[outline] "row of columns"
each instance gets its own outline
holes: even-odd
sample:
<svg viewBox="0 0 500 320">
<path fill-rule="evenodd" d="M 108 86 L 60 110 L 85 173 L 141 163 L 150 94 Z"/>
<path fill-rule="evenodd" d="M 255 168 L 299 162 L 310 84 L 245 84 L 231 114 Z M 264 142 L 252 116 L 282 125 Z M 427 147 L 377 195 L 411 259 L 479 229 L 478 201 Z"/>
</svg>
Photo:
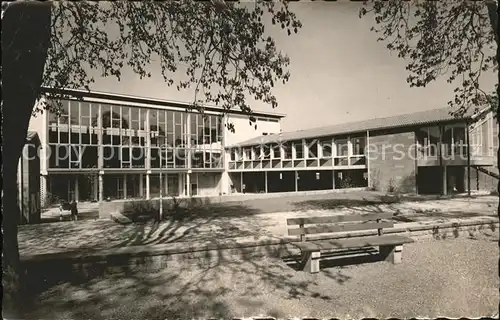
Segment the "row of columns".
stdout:
<svg viewBox="0 0 500 320">
<path fill-rule="evenodd" d="M 295 192 L 299 191 L 298 190 L 298 186 L 299 174 L 297 170 L 293 172 L 295 177 L 294 179 L 295 187 Z M 264 171 L 265 189 L 265 193 L 268 193 L 268 171 Z M 243 191 L 244 182 L 243 177 L 243 171 L 241 171 L 240 174 L 240 190 Z M 335 189 L 336 185 L 335 184 L 335 172 L 336 171 L 332 170 L 332 189 Z"/>
<path fill-rule="evenodd" d="M 178 184 L 178 189 L 181 195 L 190 196 L 190 177 L 192 173 L 188 172 L 184 174 L 180 174 L 176 173 L 176 175 L 179 175 Z M 103 190 L 104 188 L 103 175 L 101 172 L 98 176 L 98 186 L 99 196 L 98 200 L 103 202 L 104 198 Z M 150 198 L 150 173 L 145 173 L 146 185 L 146 193 L 145 197 L 148 201 Z M 163 173 L 162 175 L 164 195 L 168 193 L 168 173 Z M 143 178 L 144 174 L 139 174 L 139 194 L 142 198 L 144 195 L 144 185 Z M 128 198 L 127 197 L 127 183 L 126 174 L 124 174 L 124 183 L 123 187 L 124 191 L 124 199 Z M 185 178 L 186 184 L 182 183 L 184 182 L 183 176 Z M 79 184 L 75 178 L 76 186 Z M 184 186 L 188 186 L 185 189 Z"/>
<path fill-rule="evenodd" d="M 168 194 L 169 188 L 169 176 L 178 175 L 178 184 L 177 189 L 181 196 L 191 196 L 195 191 L 191 189 L 191 182 L 198 184 L 203 182 L 191 176 L 193 173 L 188 171 L 183 173 L 163 173 L 162 176 L 164 195 Z M 100 201 L 104 201 L 104 173 L 100 172 L 93 176 L 92 188 L 90 191 L 93 199 Z M 133 182 L 138 184 L 138 193 L 141 198 L 151 199 L 150 184 L 150 172 L 146 173 L 137 174 L 138 179 Z M 74 174 L 74 179 L 68 179 L 67 190 L 69 198 L 74 197 L 76 201 L 79 201 L 79 179 L 83 179 L 78 174 Z M 220 181 L 213 185 L 214 195 L 220 193 L 227 194 L 229 190 L 229 176 L 222 173 Z M 48 186 L 49 182 L 47 173 L 40 176 L 40 182 L 41 200 L 43 205 L 46 198 L 46 190 L 50 190 Z M 130 195 L 127 190 L 131 182 L 127 180 L 127 174 L 123 174 L 123 198 L 127 199 Z M 119 185 L 114 186 L 118 189 Z"/>
</svg>

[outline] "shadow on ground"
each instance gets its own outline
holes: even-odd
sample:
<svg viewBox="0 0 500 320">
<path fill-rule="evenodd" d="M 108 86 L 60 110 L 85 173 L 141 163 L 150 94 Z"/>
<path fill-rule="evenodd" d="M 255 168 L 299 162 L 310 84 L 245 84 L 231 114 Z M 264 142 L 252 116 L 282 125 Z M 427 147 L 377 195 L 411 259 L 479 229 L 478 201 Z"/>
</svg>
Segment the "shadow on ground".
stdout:
<svg viewBox="0 0 500 320">
<path fill-rule="evenodd" d="M 372 207 L 376 207 L 383 204 L 387 205 L 388 204 L 400 203 L 401 202 L 400 198 L 382 195 L 378 196 L 372 197 L 363 197 L 356 199 L 343 198 L 325 199 L 299 201 L 292 204 L 296 207 L 294 211 L 305 210 L 326 210 L 343 208 L 358 207 L 367 211 L 372 211 Z"/>
<path fill-rule="evenodd" d="M 94 262 L 84 258 L 85 262 L 65 259 L 27 264 L 27 286 L 24 292 L 26 317 L 49 316 L 58 319 L 150 319 L 212 317 L 235 317 L 233 306 L 228 305 L 228 299 L 220 300 L 221 296 L 227 295 L 235 285 L 245 288 L 243 294 L 246 298 L 242 300 L 238 297 L 239 308 L 244 308 L 249 315 L 254 307 L 251 297 L 258 295 L 264 290 L 271 291 L 279 290 L 288 292 L 287 300 L 299 302 L 302 297 L 318 298 L 329 301 L 336 297 L 323 294 L 317 287 L 315 276 L 296 271 L 292 266 L 279 258 L 284 252 L 270 246 L 250 249 L 213 250 L 191 255 L 179 255 L 181 261 L 161 260 L 161 266 L 155 265 L 153 271 L 151 257 L 134 257 L 133 262 L 126 256 L 107 257 Z M 258 235 L 259 222 L 246 219 L 239 222 L 234 215 L 254 216 L 257 212 L 247 207 L 231 204 L 211 204 L 199 200 L 180 202 L 175 206 L 166 207 L 164 220 L 158 222 L 156 209 L 148 204 L 137 204 L 124 210 L 124 215 L 139 222 L 122 226 L 114 222 L 115 227 L 125 228 L 113 247 L 117 247 L 200 241 L 216 243 L 223 238 L 227 243 L 236 242 L 236 237 Z M 334 271 L 323 273 L 327 278 L 339 284 L 343 284 L 352 279 L 342 272 L 345 261 L 337 260 L 338 264 Z M 286 256 L 297 259 L 298 250 L 287 249 Z M 270 316 L 281 317 L 286 315 L 271 310 Z M 324 261 L 321 266 L 330 267 L 332 262 Z"/>
<path fill-rule="evenodd" d="M 150 270 L 147 266 L 122 264 L 114 266 L 98 264 L 87 266 L 74 266 L 68 261 L 51 262 L 38 266 L 28 274 L 28 286 L 25 292 L 25 317 L 30 318 L 40 317 L 56 319 L 150 319 L 209 317 L 216 318 L 242 316 L 235 313 L 235 303 L 242 314 L 253 315 L 254 310 L 262 304 L 262 299 L 252 299 L 264 292 L 273 292 L 277 290 L 287 293 L 285 299 L 298 304 L 304 297 L 334 300 L 335 296 L 325 294 L 319 290 L 316 276 L 295 271 L 278 258 L 268 258 L 276 254 L 272 248 L 266 248 L 264 252 L 257 254 L 242 249 L 234 251 L 221 250 L 206 252 L 204 256 L 186 257 L 176 261 L 167 261 L 165 265 L 155 270 Z M 341 266 L 323 273 L 323 279 L 329 279 L 341 285 L 352 279 L 344 274 Z M 243 292 L 231 298 L 233 287 L 243 288 Z M 287 315 L 271 310 L 268 316 L 283 317 Z"/>
<path fill-rule="evenodd" d="M 162 220 L 159 219 L 159 209 L 151 203 L 146 201 L 135 202 L 124 208 L 123 215 L 135 222 L 134 227 L 124 230 L 123 241 L 114 245 L 118 247 L 136 245 L 147 245 L 177 242 L 195 241 L 216 242 L 222 239 L 260 235 L 261 231 L 259 222 L 255 219 L 245 219 L 255 215 L 260 212 L 252 208 L 236 204 L 226 203 L 210 203 L 208 199 L 195 198 L 178 200 L 174 198 L 174 202 L 165 202 Z"/>
<path fill-rule="evenodd" d="M 235 317 L 243 315 L 253 315 L 252 310 L 258 308 L 260 302 L 251 298 L 264 292 L 287 292 L 286 299 L 296 305 L 302 298 L 317 298 L 334 301 L 338 298 L 332 294 L 325 294 L 316 283 L 327 278 L 340 286 L 354 279 L 343 272 L 345 264 L 372 262 L 378 261 L 375 255 L 370 254 L 356 261 L 349 257 L 343 262 L 337 259 L 322 262 L 322 268 L 326 268 L 319 281 L 317 276 L 295 271 L 297 252 L 290 252 L 284 263 L 272 247 L 261 247 L 264 252 L 256 253 L 245 249 L 219 250 L 208 251 L 202 255 L 187 256 L 180 262 L 168 260 L 154 270 L 149 270 L 151 262 L 145 257 L 130 264 L 125 257 L 86 264 L 81 264 L 65 260 L 42 263 L 28 270 L 25 292 L 25 318 L 80 319 L 152 319 L 210 317 Z M 123 214 L 136 222 L 128 225 L 121 225 L 113 222 L 101 223 L 104 228 L 100 230 L 89 230 L 78 238 L 64 238 L 68 235 L 82 233 L 82 228 L 92 228 L 92 224 L 67 223 L 67 228 L 62 229 L 59 223 L 45 226 L 46 238 L 39 236 L 36 228 L 30 229 L 32 241 L 47 241 L 47 246 L 52 247 L 60 243 L 51 241 L 74 241 L 82 250 L 93 241 L 117 247 L 200 241 L 215 243 L 223 238 L 229 243 L 237 237 L 263 235 L 259 213 L 264 213 L 261 209 L 245 202 L 210 203 L 201 199 L 185 199 L 173 205 L 165 205 L 165 218 L 159 222 L 157 208 L 147 203 L 135 203 L 124 210 Z M 389 206 L 399 201 L 381 195 L 357 198 L 347 195 L 336 199 L 317 199 L 306 201 L 285 200 L 288 206 L 294 207 L 296 211 L 308 208 L 324 208 L 357 207 L 367 213 L 381 212 L 381 205 Z M 243 294 L 232 299 L 227 298 L 234 286 L 245 287 Z M 242 314 L 235 314 L 231 300 L 239 302 Z M 270 310 L 269 316 L 278 317 L 289 316 Z M 433 237 L 445 238 L 437 229 Z"/>
</svg>

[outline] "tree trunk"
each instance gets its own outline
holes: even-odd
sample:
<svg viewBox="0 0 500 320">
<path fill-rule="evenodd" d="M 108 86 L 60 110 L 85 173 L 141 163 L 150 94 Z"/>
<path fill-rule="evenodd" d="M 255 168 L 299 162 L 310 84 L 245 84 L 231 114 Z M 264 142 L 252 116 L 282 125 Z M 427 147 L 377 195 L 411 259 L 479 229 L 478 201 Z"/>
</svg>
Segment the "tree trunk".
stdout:
<svg viewBox="0 0 500 320">
<path fill-rule="evenodd" d="M 51 7 L 50 3 L 34 2 L 17 2 L 11 3 L 4 13 L 2 21 L 2 108 L 3 120 L 2 127 L 3 149 L 3 192 L 2 196 L 3 216 L 3 284 L 4 288 L 3 305 L 3 312 L 5 317 L 14 316 L 19 313 L 22 299 L 22 275 L 20 269 L 17 232 L 17 228 L 20 215 L 18 203 L 17 171 L 18 163 L 26 139 L 28 127 L 34 105 L 41 86 L 44 65 L 47 58 L 47 50 L 50 37 L 50 29 Z"/>
<path fill-rule="evenodd" d="M 500 14 L 500 7 L 497 3 L 496 14 L 496 19 L 491 23 L 495 23 L 494 26 L 496 33 L 497 50 L 496 55 L 497 65 L 500 66 L 500 26 L 498 18 Z M 498 77 L 497 86 L 497 97 L 500 98 L 500 68 L 497 72 Z M 500 125 L 500 105 L 496 105 L 496 115 L 497 125 Z M 497 146 L 497 167 L 500 171 L 500 143 L 498 148 Z M 500 220 L 500 200 L 497 208 L 497 215 Z M 498 194 L 500 199 L 500 179 L 499 179 L 497 188 Z M 499 266 L 498 273 L 500 278 L 500 256 L 499 259 Z M 498 138 L 500 142 L 500 130 L 498 130 Z M 500 240 L 499 242 L 499 250 L 500 248 Z M 500 100 L 496 99 L 498 103 Z"/>
<path fill-rule="evenodd" d="M 498 23 L 498 19 L 500 15 L 500 7 L 497 2 L 491 0 L 486 2 L 488 12 L 490 20 L 492 27 L 495 32 L 496 36 L 495 38 L 497 46 L 496 59 L 497 63 L 500 67 L 500 24 Z M 495 109 L 497 125 L 500 125 L 500 105 L 495 105 Z M 497 74 L 498 78 L 497 83 L 497 98 L 500 98 L 500 68 Z M 497 148 L 497 167 L 500 171 L 500 144 Z M 497 192 L 500 199 L 500 178 L 497 187 Z M 497 208 L 497 215 L 500 220 L 500 201 Z M 498 273 L 500 278 L 500 256 L 497 264 L 499 264 Z M 497 136 L 500 142 L 500 129 Z M 500 100 L 495 100 L 500 104 Z M 499 250 L 500 248 L 500 240 L 499 242 Z"/>
</svg>

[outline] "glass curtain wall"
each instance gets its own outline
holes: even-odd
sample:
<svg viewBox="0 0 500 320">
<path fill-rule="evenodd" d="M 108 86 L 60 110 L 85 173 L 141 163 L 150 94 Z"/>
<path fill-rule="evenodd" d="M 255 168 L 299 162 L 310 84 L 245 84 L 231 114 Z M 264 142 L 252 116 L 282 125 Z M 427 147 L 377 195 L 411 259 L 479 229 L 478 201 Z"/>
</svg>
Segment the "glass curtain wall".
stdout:
<svg viewBox="0 0 500 320">
<path fill-rule="evenodd" d="M 191 131 L 190 138 L 191 164 L 193 168 L 223 168 L 222 155 L 222 141 L 224 125 L 222 116 L 205 114 L 191 114 L 190 127 Z"/>
<path fill-rule="evenodd" d="M 224 117 L 217 115 L 204 115 L 192 113 L 190 122 L 191 132 L 188 132 L 188 113 L 179 111 L 151 109 L 73 101 L 64 101 L 60 116 L 49 112 L 49 143 L 51 154 L 49 168 L 79 169 L 84 168 L 98 168 L 98 149 L 101 144 L 103 148 L 103 169 L 148 168 L 148 159 L 151 168 L 160 168 L 160 150 L 162 150 L 163 168 L 188 168 L 189 150 L 193 155 L 192 168 L 222 168 L 222 141 L 224 126 L 222 121 Z"/>
<path fill-rule="evenodd" d="M 438 148 L 440 136 L 440 130 L 438 126 L 434 126 L 432 127 L 425 127 L 421 128 L 416 132 L 417 138 L 418 143 L 420 148 L 420 155 L 424 157 L 434 157 L 438 155 Z"/>
<path fill-rule="evenodd" d="M 48 112 L 48 141 L 50 157 L 48 163 L 49 169 L 64 169 L 83 170 L 78 174 L 94 174 L 101 169 L 143 169 L 151 168 L 184 169 L 189 167 L 189 156 L 191 156 L 191 168 L 223 168 L 222 153 L 222 140 L 224 127 L 222 115 L 189 113 L 181 111 L 151 109 L 108 104 L 93 103 L 74 100 L 63 100 L 59 116 L 53 112 Z M 104 196 L 112 198 L 135 197 L 146 194 L 134 186 L 139 180 L 139 176 L 112 175 L 104 173 Z M 176 173 L 169 176 L 169 190 L 175 194 L 179 193 L 178 178 Z M 151 176 L 151 196 L 155 191 L 155 178 Z M 102 168 L 100 168 L 99 157 L 102 153 Z M 99 179 L 86 179 L 93 182 Z"/>
</svg>

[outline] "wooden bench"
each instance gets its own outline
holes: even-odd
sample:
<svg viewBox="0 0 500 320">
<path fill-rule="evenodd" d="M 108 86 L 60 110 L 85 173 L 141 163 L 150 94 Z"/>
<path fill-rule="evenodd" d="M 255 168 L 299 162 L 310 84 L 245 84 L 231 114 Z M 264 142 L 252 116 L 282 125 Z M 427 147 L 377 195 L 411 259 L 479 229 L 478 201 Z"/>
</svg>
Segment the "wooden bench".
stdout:
<svg viewBox="0 0 500 320">
<path fill-rule="evenodd" d="M 393 228 L 393 222 L 382 219 L 392 219 L 393 213 L 377 213 L 375 214 L 347 215 L 339 216 L 330 216 L 287 219 L 288 235 L 293 236 L 300 236 L 300 242 L 294 242 L 293 244 L 300 248 L 302 254 L 301 267 L 305 271 L 311 273 L 317 273 L 320 269 L 319 263 L 321 259 L 321 252 L 328 252 L 340 249 L 354 249 L 374 247 L 379 247 L 379 254 L 383 260 L 392 261 L 394 264 L 401 263 L 403 244 L 415 242 L 407 237 L 399 235 L 383 235 L 383 228 Z M 343 239 L 307 240 L 306 236 L 317 234 L 334 234 L 340 232 L 350 232 L 370 230 L 378 230 L 378 235 L 374 236 L 349 236 Z"/>
</svg>

